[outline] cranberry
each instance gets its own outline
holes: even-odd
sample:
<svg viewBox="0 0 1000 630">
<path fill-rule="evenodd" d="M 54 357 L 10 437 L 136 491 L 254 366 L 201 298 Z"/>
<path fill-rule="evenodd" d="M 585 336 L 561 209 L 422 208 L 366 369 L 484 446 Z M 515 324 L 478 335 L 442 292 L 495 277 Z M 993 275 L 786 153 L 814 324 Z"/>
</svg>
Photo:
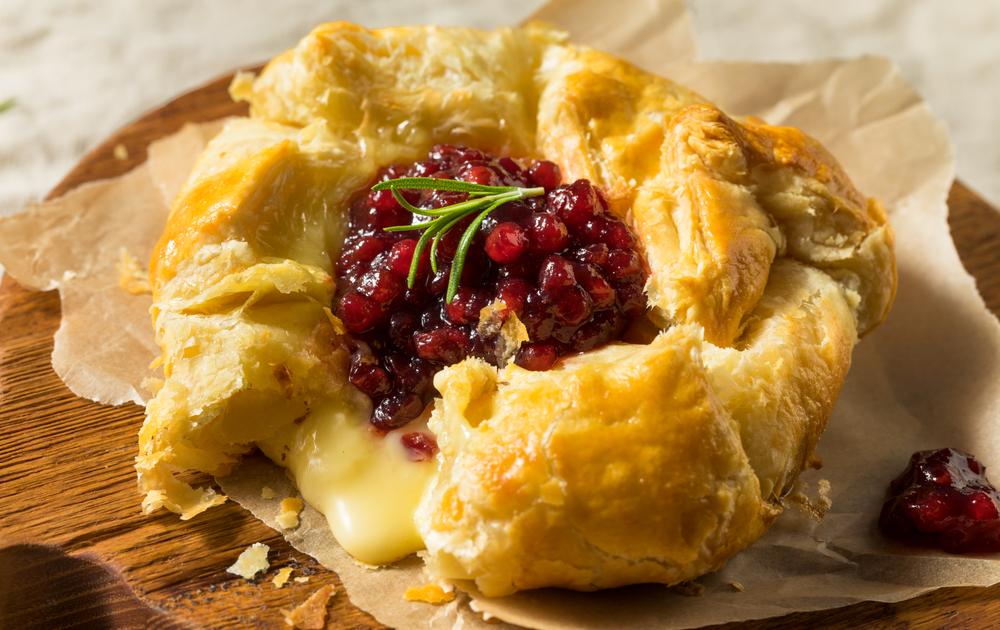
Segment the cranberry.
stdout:
<svg viewBox="0 0 1000 630">
<path fill-rule="evenodd" d="M 370 270 L 363 274 L 357 284 L 358 291 L 362 294 L 380 304 L 386 304 L 391 302 L 402 295 L 405 290 L 405 280 L 392 272 L 389 266 L 382 264 L 385 266 L 373 266 Z"/>
<path fill-rule="evenodd" d="M 458 324 L 477 324 L 480 318 L 480 311 L 488 305 L 490 301 L 489 296 L 480 291 L 466 288 L 460 288 L 451 302 L 445 306 L 446 315 L 451 322 Z"/>
<path fill-rule="evenodd" d="M 397 393 L 382 399 L 375 407 L 371 421 L 374 426 L 380 430 L 387 431 L 401 427 L 417 417 L 422 413 L 424 405 L 420 397 L 414 393 Z"/>
<path fill-rule="evenodd" d="M 437 443 L 433 436 L 423 432 L 411 432 L 405 434 L 401 437 L 401 441 L 406 450 L 411 461 L 428 461 L 432 459 L 438 450 Z"/>
<path fill-rule="evenodd" d="M 597 267 L 590 264 L 578 263 L 573 265 L 574 275 L 582 287 L 586 290 L 592 301 L 595 309 L 599 309 L 609 307 L 615 304 L 616 296 L 615 290 L 601 274 Z"/>
<path fill-rule="evenodd" d="M 468 199 L 468 194 L 461 192 L 434 190 L 424 190 L 419 201 L 420 206 L 430 209 L 434 209 L 462 202 Z M 407 219 L 399 224 L 404 224 L 409 221 Z M 442 174 L 437 172 L 436 176 Z"/>
<path fill-rule="evenodd" d="M 890 484 L 887 499 L 883 506 L 879 520 L 880 529 L 888 536 L 908 541 L 932 545 L 954 553 L 1000 551 L 1000 495 L 985 476 L 985 469 L 972 455 L 956 449 L 947 448 L 913 453 L 906 469 Z"/>
<path fill-rule="evenodd" d="M 486 239 L 485 246 L 487 255 L 495 262 L 503 264 L 516 261 L 528 249 L 528 239 L 523 228 L 515 222 L 504 222 L 496 226 L 489 234 Z"/>
<path fill-rule="evenodd" d="M 540 212 L 531 215 L 527 225 L 532 251 L 539 254 L 555 253 L 564 249 L 569 239 L 568 232 L 565 224 L 556 216 L 547 212 Z"/>
<path fill-rule="evenodd" d="M 507 180 L 513 180 L 519 182 L 526 183 L 523 179 L 523 169 L 514 160 L 509 157 L 502 157 L 497 162 L 499 166 L 507 176 Z"/>
<path fill-rule="evenodd" d="M 632 249 L 635 245 L 635 238 L 626 225 L 617 219 L 613 219 L 606 222 L 604 229 L 604 241 L 611 247 L 623 250 L 627 250 Z"/>
<path fill-rule="evenodd" d="M 356 291 L 352 291 L 342 297 L 338 310 L 338 315 L 349 332 L 360 333 L 370 330 L 383 319 L 384 313 L 380 304 L 362 295 Z"/>
<path fill-rule="evenodd" d="M 557 358 L 557 349 L 554 343 L 526 343 L 521 346 L 518 352 L 515 359 L 516 364 L 525 369 L 535 371 L 543 371 L 551 368 Z"/>
<path fill-rule="evenodd" d="M 461 328 L 449 326 L 442 326 L 437 328 L 418 333 L 414 337 L 414 343 L 418 356 L 426 360 L 446 365 L 458 362 L 464 357 L 469 347 L 468 333 Z"/>
<path fill-rule="evenodd" d="M 609 223 L 603 216 L 597 216 L 588 220 L 576 229 L 575 235 L 581 243 L 591 244 L 603 242 L 606 236 L 606 229 Z"/>
<path fill-rule="evenodd" d="M 603 266 L 610 277 L 614 280 L 618 280 L 637 277 L 643 274 L 642 264 L 636 252 L 631 250 L 611 249 L 609 252 L 607 262 Z"/>
<path fill-rule="evenodd" d="M 584 179 L 562 186 L 559 168 L 551 162 L 518 161 L 508 157 L 494 158 L 474 148 L 439 144 L 419 163 L 390 165 L 377 175 L 380 181 L 406 176 L 458 179 L 482 184 L 543 187 L 547 194 L 502 205 L 485 218 L 466 255 L 454 300 L 445 302 L 451 267 L 461 236 L 473 217 L 466 217 L 438 242 L 435 273 L 431 273 L 429 247 L 422 252 L 413 287 L 406 286 L 417 240 L 415 232 L 385 232 L 385 226 L 427 222 L 429 217 L 407 213 L 390 193 L 366 191 L 354 198 L 348 235 L 336 264 L 338 288 L 337 312 L 355 341 L 348 379 L 373 399 L 372 423 L 382 433 L 393 429 L 417 417 L 434 394 L 433 375 L 443 367 L 473 356 L 495 364 L 502 360 L 495 333 L 478 330 L 479 312 L 495 299 L 503 300 L 506 314 L 517 314 L 528 330 L 529 340 L 518 352 L 515 362 L 529 369 L 548 369 L 564 354 L 588 350 L 619 338 L 632 317 L 639 317 L 647 307 L 643 288 L 647 271 L 635 248 L 635 238 L 628 226 L 610 213 L 601 192 Z M 462 201 L 469 195 L 450 191 L 406 190 L 401 193 L 409 203 L 425 208 L 436 208 Z M 426 453 L 424 437 L 409 437 L 419 451 Z M 973 503 L 979 515 L 990 507 L 982 500 Z"/>
<path fill-rule="evenodd" d="M 595 313 L 589 322 L 577 329 L 571 338 L 570 345 L 579 351 L 587 351 L 610 341 L 620 336 L 623 328 L 624 320 L 620 312 L 614 309 L 607 309 Z"/>
<path fill-rule="evenodd" d="M 355 238 L 350 239 L 346 241 L 338 263 L 338 268 L 342 273 L 349 268 L 359 264 L 368 263 L 385 250 L 390 244 L 389 239 L 380 234 L 371 235 L 363 234 Z"/>
<path fill-rule="evenodd" d="M 499 223 L 510 222 L 524 225 L 528 218 L 532 215 L 533 211 L 526 203 L 520 202 L 511 202 L 501 206 L 487 216 L 484 220 L 481 226 L 482 233 L 488 234 L 494 230 Z"/>
<path fill-rule="evenodd" d="M 401 207 L 389 191 L 369 192 L 367 200 L 359 209 L 352 213 L 352 226 L 362 230 L 377 231 L 389 226 L 404 224 L 409 222 L 409 213 Z"/>
<path fill-rule="evenodd" d="M 381 396 L 389 393 L 392 385 L 391 380 L 387 372 L 379 365 L 377 360 L 373 355 L 357 353 L 352 356 L 349 374 L 349 381 L 363 392 L 371 397 Z"/>
<path fill-rule="evenodd" d="M 530 289 L 530 285 L 525 280 L 518 278 L 507 278 L 499 281 L 497 291 L 497 297 L 503 301 L 508 309 L 519 315 L 523 311 L 527 295 Z"/>
<path fill-rule="evenodd" d="M 495 185 L 497 177 L 495 173 L 488 167 L 481 165 L 471 165 L 466 167 L 458 178 L 467 182 L 484 185 Z"/>
<path fill-rule="evenodd" d="M 578 326 L 590 317 L 593 311 L 593 304 L 586 291 L 578 286 L 570 286 L 559 289 L 552 297 L 553 306 L 552 311 L 554 316 L 557 321 L 567 326 Z"/>
<path fill-rule="evenodd" d="M 450 264 L 447 263 L 438 265 L 438 271 L 433 275 L 428 283 L 428 291 L 435 296 L 443 296 L 446 292 L 450 277 Z"/>
<path fill-rule="evenodd" d="M 427 160 L 414 163 L 406 172 L 406 176 L 413 177 L 425 177 L 432 176 L 440 170 L 440 165 L 436 162 Z"/>
<path fill-rule="evenodd" d="M 577 249 L 572 251 L 572 256 L 580 262 L 595 265 L 603 268 L 608 262 L 610 254 L 610 249 L 605 243 L 599 243 Z"/>
<path fill-rule="evenodd" d="M 571 227 L 581 226 L 603 211 L 594 189 L 588 180 L 577 180 L 567 187 L 561 187 L 548 194 L 548 202 L 556 211 L 559 216 Z"/>
<path fill-rule="evenodd" d="M 547 190 L 551 190 L 560 185 L 562 179 L 560 169 L 555 163 L 548 161 L 537 161 L 528 170 L 528 180 L 533 186 L 545 188 Z"/>
<path fill-rule="evenodd" d="M 407 278 L 409 274 L 417 242 L 417 239 L 407 238 L 395 243 L 390 250 L 387 259 L 387 263 L 391 271 L 401 278 Z M 425 251 L 417 266 L 417 278 L 424 278 L 429 268 L 429 259 Z"/>
<path fill-rule="evenodd" d="M 400 354 L 392 354 L 385 359 L 388 368 L 396 379 L 403 390 L 423 394 L 430 391 L 433 371 L 429 364 L 419 358 Z"/>
<path fill-rule="evenodd" d="M 576 282 L 573 267 L 569 260 L 559 255 L 551 255 L 545 259 L 540 268 L 538 276 L 538 284 L 544 290 L 550 292 L 563 288 L 573 286 Z"/>
<path fill-rule="evenodd" d="M 420 324 L 419 318 L 413 313 L 409 311 L 397 311 L 390 316 L 388 324 L 388 334 L 390 339 L 395 346 L 402 350 L 413 350 L 413 345 L 412 337 Z"/>
</svg>

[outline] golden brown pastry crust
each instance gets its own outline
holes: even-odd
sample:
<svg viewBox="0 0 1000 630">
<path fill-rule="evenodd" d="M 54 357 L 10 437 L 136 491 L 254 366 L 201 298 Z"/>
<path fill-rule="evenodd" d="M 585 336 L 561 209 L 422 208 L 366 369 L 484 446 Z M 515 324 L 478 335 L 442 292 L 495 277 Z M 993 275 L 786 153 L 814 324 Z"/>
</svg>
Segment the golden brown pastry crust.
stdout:
<svg viewBox="0 0 1000 630">
<path fill-rule="evenodd" d="M 675 583 L 714 569 L 757 538 L 781 509 L 781 499 L 811 456 L 847 372 L 854 342 L 886 317 L 896 285 L 891 231 L 879 203 L 861 196 L 832 156 L 802 131 L 729 118 L 699 95 L 601 52 L 569 44 L 561 34 L 539 27 L 488 32 L 426 27 L 367 30 L 348 23 L 322 24 L 295 48 L 274 59 L 256 80 L 234 83 L 233 93 L 250 103 L 252 119 L 231 124 L 211 145 L 176 203 L 152 262 L 153 318 L 164 359 L 165 384 L 148 408 L 137 464 L 148 510 L 163 506 L 190 516 L 221 500 L 209 490 L 191 488 L 174 476 L 178 469 L 222 473 L 242 453 L 318 400 L 338 394 L 346 386 L 336 320 L 324 308 L 334 293 L 330 262 L 343 238 L 345 200 L 384 164 L 415 159 L 435 142 L 462 142 L 494 151 L 555 160 L 568 180 L 586 176 L 607 191 L 613 210 L 635 226 L 652 269 L 647 291 L 662 331 L 649 345 L 618 344 L 565 361 L 552 371 L 535 373 L 468 360 L 439 372 L 435 382 L 441 394 L 429 422 L 441 446 L 439 471 L 417 514 L 429 566 L 441 576 L 473 580 L 489 596 L 545 585 L 592 589 L 645 581 Z"/>
</svg>

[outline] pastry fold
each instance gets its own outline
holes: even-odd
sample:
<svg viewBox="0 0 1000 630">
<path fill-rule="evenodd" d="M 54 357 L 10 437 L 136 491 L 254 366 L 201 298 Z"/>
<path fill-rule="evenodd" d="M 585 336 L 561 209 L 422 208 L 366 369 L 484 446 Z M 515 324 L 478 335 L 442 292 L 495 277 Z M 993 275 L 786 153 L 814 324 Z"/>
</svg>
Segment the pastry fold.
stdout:
<svg viewBox="0 0 1000 630">
<path fill-rule="evenodd" d="M 474 358 L 446 368 L 434 379 L 439 392 L 429 423 L 440 445 L 436 473 L 415 515 L 431 570 L 442 577 L 473 580 L 487 596 L 546 586 L 594 589 L 639 582 L 676 583 L 713 570 L 758 538 L 781 509 L 781 498 L 809 462 L 846 375 L 854 343 L 886 317 L 897 286 L 891 229 L 878 202 L 860 194 L 831 155 L 800 130 L 730 118 L 700 95 L 602 52 L 571 44 L 563 34 L 541 26 L 491 31 L 427 26 L 371 30 L 344 23 L 323 24 L 253 78 L 239 76 L 230 91 L 250 104 L 251 118 L 232 121 L 207 149 L 176 201 L 151 262 L 152 318 L 162 353 L 163 384 L 147 408 L 136 465 L 147 511 L 163 506 L 187 518 L 225 499 L 209 488 L 189 485 L 189 471 L 222 474 L 245 453 L 326 400 L 347 394 L 343 330 L 328 308 L 335 292 L 332 265 L 343 241 L 350 198 L 386 164 L 416 160 L 435 143 L 462 143 L 501 154 L 554 160 L 568 181 L 587 177 L 606 192 L 612 210 L 635 228 L 651 270 L 646 290 L 660 332 L 647 344 L 616 344 L 565 360 L 551 371 L 499 370 Z"/>
</svg>

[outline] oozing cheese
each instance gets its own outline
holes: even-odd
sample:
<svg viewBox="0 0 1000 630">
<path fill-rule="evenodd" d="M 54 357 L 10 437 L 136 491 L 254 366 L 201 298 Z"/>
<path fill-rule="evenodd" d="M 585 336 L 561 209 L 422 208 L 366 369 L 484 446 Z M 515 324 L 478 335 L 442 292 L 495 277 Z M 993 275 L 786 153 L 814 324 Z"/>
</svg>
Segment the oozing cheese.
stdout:
<svg viewBox="0 0 1000 630">
<path fill-rule="evenodd" d="M 370 430 L 368 420 L 369 408 L 360 397 L 353 399 L 327 402 L 312 411 L 304 420 L 287 431 L 259 445 L 267 456 L 289 470 L 305 500 L 325 515 L 333 534 L 344 549 L 359 561 L 374 565 L 387 564 L 425 547 L 413 521 L 414 510 L 435 469 L 433 462 L 415 462 L 410 460 L 400 440 L 402 433 L 427 429 L 423 422 L 414 421 L 404 429 L 379 437 Z"/>
</svg>

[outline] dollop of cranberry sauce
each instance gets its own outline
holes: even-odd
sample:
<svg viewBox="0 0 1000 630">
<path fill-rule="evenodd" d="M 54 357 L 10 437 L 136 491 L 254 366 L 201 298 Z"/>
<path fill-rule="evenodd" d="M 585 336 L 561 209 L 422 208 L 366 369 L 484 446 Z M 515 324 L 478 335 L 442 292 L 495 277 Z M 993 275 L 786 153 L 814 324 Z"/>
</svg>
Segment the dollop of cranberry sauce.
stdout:
<svg viewBox="0 0 1000 630">
<path fill-rule="evenodd" d="M 497 158 L 472 148 L 438 144 L 421 162 L 385 167 L 376 179 L 384 181 L 401 177 L 435 177 L 488 185 L 544 188 L 547 194 L 501 205 L 485 219 L 466 256 L 457 293 L 451 303 L 444 303 L 451 263 L 471 215 L 442 238 L 437 251 L 438 273 L 432 273 L 428 247 L 419 260 L 414 287 L 407 288 L 407 279 L 417 241 L 414 231 L 386 232 L 384 228 L 429 220 L 404 209 L 388 190 L 360 194 L 351 207 L 349 230 L 337 265 L 338 285 L 336 312 L 353 338 L 349 380 L 373 400 L 372 426 L 382 432 L 398 428 L 420 415 L 434 394 L 432 376 L 443 367 L 473 356 L 498 364 L 497 338 L 477 331 L 481 309 L 498 299 L 525 324 L 529 337 L 516 354 L 515 363 L 529 370 L 547 370 L 563 355 L 586 351 L 620 338 L 627 325 L 647 310 L 644 288 L 648 272 L 631 229 L 610 213 L 603 195 L 585 179 L 562 185 L 559 167 L 550 161 L 523 162 L 507 157 Z M 467 193 L 436 190 L 404 190 L 406 201 L 420 208 L 433 209 L 467 200 Z"/>
<path fill-rule="evenodd" d="M 888 536 L 906 541 L 939 547 L 951 553 L 1000 551 L 1000 495 L 985 476 L 985 467 L 971 455 L 956 449 L 947 448 L 913 453 L 906 469 L 890 484 L 888 498 L 884 504 L 879 519 L 880 529 Z"/>
</svg>

